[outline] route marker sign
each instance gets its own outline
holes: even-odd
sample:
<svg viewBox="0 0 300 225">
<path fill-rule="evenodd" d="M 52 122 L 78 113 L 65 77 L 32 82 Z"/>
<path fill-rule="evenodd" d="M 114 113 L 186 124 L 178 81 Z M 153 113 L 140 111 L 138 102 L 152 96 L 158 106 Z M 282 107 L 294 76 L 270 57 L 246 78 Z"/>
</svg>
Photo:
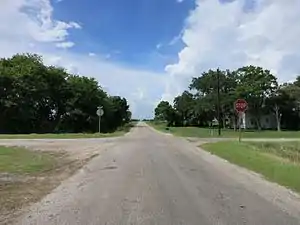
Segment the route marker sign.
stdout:
<svg viewBox="0 0 300 225">
<path fill-rule="evenodd" d="M 97 112 L 96 112 L 98 116 L 103 116 L 104 114 L 104 110 L 102 108 L 98 108 Z"/>
<path fill-rule="evenodd" d="M 235 104 L 235 110 L 239 113 L 243 113 L 247 110 L 248 106 L 248 104 L 246 100 L 242 99 L 238 99 L 235 103 L 234 106 Z"/>
<path fill-rule="evenodd" d="M 102 106 L 98 106 L 100 107 L 97 107 L 96 115 L 97 114 L 99 118 L 99 125 L 98 123 L 99 129 L 99 134 L 101 131 L 101 118 L 104 114 L 104 111 Z"/>
</svg>

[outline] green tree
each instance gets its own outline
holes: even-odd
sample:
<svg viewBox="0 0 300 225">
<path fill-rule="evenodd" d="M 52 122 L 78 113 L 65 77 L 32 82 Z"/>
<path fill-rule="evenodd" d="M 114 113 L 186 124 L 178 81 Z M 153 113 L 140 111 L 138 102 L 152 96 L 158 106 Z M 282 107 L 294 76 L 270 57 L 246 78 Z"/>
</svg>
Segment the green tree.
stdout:
<svg viewBox="0 0 300 225">
<path fill-rule="evenodd" d="M 159 102 L 159 103 L 155 109 L 155 120 L 164 121 L 168 121 L 169 117 L 169 113 L 171 112 L 173 108 L 172 107 L 168 101 L 163 101 Z"/>
<path fill-rule="evenodd" d="M 236 98 L 236 91 L 235 93 L 237 83 L 236 78 L 237 77 L 236 72 L 232 72 L 228 70 L 224 71 L 218 70 L 210 70 L 207 72 L 202 73 L 202 76 L 195 78 L 193 78 L 191 83 L 189 87 L 192 90 L 196 90 L 197 94 L 197 99 L 200 100 L 201 104 L 206 107 L 204 112 L 208 112 L 213 115 L 212 119 L 217 118 L 218 103 L 217 98 L 218 87 L 219 85 L 220 97 L 220 110 L 222 122 L 225 128 L 225 120 L 236 116 L 233 107 L 233 103 Z M 211 118 L 211 116 L 208 117 Z"/>
<path fill-rule="evenodd" d="M 192 94 L 187 91 L 184 91 L 181 95 L 176 97 L 174 100 L 174 108 L 177 112 L 180 117 L 180 124 L 185 125 L 191 125 L 191 123 L 193 119 L 194 110 L 194 106 L 195 102 Z"/>
<path fill-rule="evenodd" d="M 260 118 L 264 111 L 266 99 L 274 94 L 278 88 L 277 80 L 275 76 L 271 74 L 269 70 L 265 70 L 260 67 L 249 66 L 238 69 L 237 72 L 238 78 L 238 82 L 236 90 L 238 97 L 246 99 L 249 105 L 249 110 L 254 117 L 256 122 L 257 128 L 261 130 Z"/>
<path fill-rule="evenodd" d="M 11 58 L 4 58 L 0 59 L 0 132 L 5 133 L 29 133 L 33 132 L 37 133 L 65 131 L 72 132 L 95 132 L 98 128 L 98 117 L 96 114 L 97 107 L 100 105 L 104 107 L 105 115 L 102 120 L 104 132 L 113 131 L 119 127 L 130 121 L 131 114 L 126 99 L 119 96 L 112 97 L 102 90 L 96 79 L 70 74 L 62 68 L 44 65 L 41 56 L 30 54 L 23 54 L 21 55 L 16 55 Z"/>
</svg>

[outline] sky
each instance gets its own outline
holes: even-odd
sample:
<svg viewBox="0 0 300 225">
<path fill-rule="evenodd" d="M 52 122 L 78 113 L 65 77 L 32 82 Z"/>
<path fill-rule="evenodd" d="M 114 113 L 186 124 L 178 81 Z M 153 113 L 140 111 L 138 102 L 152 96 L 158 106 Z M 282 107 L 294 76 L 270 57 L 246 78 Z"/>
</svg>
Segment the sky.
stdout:
<svg viewBox="0 0 300 225">
<path fill-rule="evenodd" d="M 202 72 L 211 68 L 234 69 L 242 66 L 251 65 L 261 66 L 269 70 L 282 82 L 292 81 L 300 72 L 300 0 L 0 0 L 0 57 L 9 57 L 17 53 L 36 53 L 41 55 L 47 65 L 53 65 L 65 67 L 69 72 L 90 77 L 95 77 L 103 88 L 110 94 L 124 96 L 128 101 L 134 118 L 153 118 L 154 107 L 163 99 L 172 102 L 173 98 L 185 90 L 193 77 L 200 76 Z"/>
</svg>

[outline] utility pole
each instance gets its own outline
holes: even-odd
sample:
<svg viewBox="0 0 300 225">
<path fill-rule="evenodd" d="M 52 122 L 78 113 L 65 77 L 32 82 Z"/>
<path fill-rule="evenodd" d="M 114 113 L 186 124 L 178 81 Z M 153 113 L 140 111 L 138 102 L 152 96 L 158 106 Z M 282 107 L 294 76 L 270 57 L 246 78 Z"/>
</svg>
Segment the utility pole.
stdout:
<svg viewBox="0 0 300 225">
<path fill-rule="evenodd" d="M 220 71 L 218 67 L 217 72 L 217 112 L 218 116 L 217 114 L 218 118 L 218 135 L 221 136 L 221 120 L 220 105 Z"/>
</svg>

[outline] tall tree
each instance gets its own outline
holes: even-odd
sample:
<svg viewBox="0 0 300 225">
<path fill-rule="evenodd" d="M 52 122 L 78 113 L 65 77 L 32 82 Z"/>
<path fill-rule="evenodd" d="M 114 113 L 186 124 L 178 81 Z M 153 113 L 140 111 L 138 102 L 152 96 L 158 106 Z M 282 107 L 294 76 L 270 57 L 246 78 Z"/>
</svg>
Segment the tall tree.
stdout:
<svg viewBox="0 0 300 225">
<path fill-rule="evenodd" d="M 187 91 L 184 91 L 181 95 L 176 97 L 174 100 L 174 108 L 178 113 L 180 116 L 180 122 L 182 125 L 186 125 L 191 124 L 192 116 L 193 116 L 194 104 L 195 103 L 194 100 L 193 95 Z"/>
<path fill-rule="evenodd" d="M 269 70 L 264 70 L 262 67 L 249 66 L 238 69 L 237 74 L 238 76 L 237 95 L 242 98 L 246 99 L 249 105 L 249 110 L 254 117 L 256 122 L 257 127 L 260 131 L 261 127 L 260 119 L 264 109 L 266 99 L 273 95 L 276 91 L 278 89 L 278 85 L 277 80 L 275 76 L 271 74 Z"/>
<path fill-rule="evenodd" d="M 70 74 L 62 68 L 44 65 L 41 57 L 37 55 L 26 54 L 16 55 L 11 58 L 4 58 L 0 59 L 0 132 L 5 133 L 28 133 L 33 132 L 38 133 L 63 131 L 74 132 L 95 132 L 98 128 L 98 119 L 96 112 L 98 106 L 101 104 L 106 112 L 102 122 L 105 125 L 103 131 L 112 131 L 123 125 L 130 120 L 129 107 L 125 98 L 119 97 L 112 97 L 102 90 L 96 79 Z"/>
<path fill-rule="evenodd" d="M 225 126 L 225 120 L 234 116 L 233 103 L 236 98 L 236 94 L 235 91 L 237 83 L 236 82 L 236 73 L 228 70 L 224 71 L 216 70 L 210 70 L 207 72 L 202 73 L 202 76 L 192 79 L 192 82 L 189 87 L 192 90 L 197 90 L 197 95 L 201 97 L 202 103 L 204 99 L 210 104 L 206 104 L 206 110 L 213 114 L 215 118 L 217 118 L 218 104 L 218 87 L 220 92 L 220 108 L 221 118 L 223 122 L 223 126 Z"/>
</svg>

